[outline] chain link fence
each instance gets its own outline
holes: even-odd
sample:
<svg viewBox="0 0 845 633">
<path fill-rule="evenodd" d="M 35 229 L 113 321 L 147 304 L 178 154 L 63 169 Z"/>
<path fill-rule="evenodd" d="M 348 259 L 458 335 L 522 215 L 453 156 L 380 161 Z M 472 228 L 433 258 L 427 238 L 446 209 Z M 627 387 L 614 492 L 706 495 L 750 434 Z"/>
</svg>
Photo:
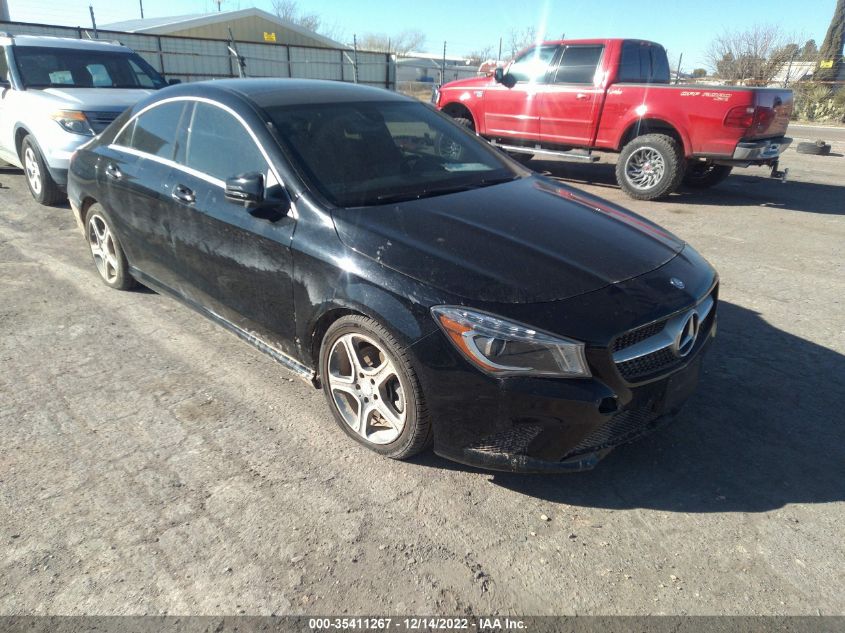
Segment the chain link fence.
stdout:
<svg viewBox="0 0 845 633">
<path fill-rule="evenodd" d="M 395 64 L 391 55 L 379 52 L 354 51 L 349 49 L 292 46 L 281 43 L 256 43 L 234 42 L 238 53 L 244 58 L 246 75 L 251 77 L 301 78 L 334 80 L 360 83 L 395 90 Z M 133 49 L 166 78 L 187 81 L 229 78 L 238 77 L 238 62 L 229 50 L 230 42 L 225 40 L 130 33 L 97 29 L 97 40 L 115 40 Z M 93 30 L 84 28 L 14 22 L 0 22 L 0 30 L 13 35 L 44 35 L 85 39 L 95 39 Z"/>
</svg>

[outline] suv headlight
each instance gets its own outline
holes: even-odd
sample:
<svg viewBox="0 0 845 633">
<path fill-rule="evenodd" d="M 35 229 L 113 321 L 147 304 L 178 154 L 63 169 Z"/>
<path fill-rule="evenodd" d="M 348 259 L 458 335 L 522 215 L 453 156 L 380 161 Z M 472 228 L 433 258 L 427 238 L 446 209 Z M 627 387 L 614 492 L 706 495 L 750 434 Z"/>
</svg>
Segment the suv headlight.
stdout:
<svg viewBox="0 0 845 633">
<path fill-rule="evenodd" d="M 537 331 L 527 326 L 491 315 L 457 306 L 437 306 L 431 309 L 434 318 L 450 340 L 467 359 L 486 373 L 497 376 L 530 375 L 534 376 L 587 377 L 591 375 L 586 361 L 583 343 Z"/>
<path fill-rule="evenodd" d="M 69 132 L 81 135 L 94 136 L 94 132 L 90 125 L 84 113 L 80 111 L 60 110 L 53 113 L 51 116 L 62 128 Z"/>
</svg>

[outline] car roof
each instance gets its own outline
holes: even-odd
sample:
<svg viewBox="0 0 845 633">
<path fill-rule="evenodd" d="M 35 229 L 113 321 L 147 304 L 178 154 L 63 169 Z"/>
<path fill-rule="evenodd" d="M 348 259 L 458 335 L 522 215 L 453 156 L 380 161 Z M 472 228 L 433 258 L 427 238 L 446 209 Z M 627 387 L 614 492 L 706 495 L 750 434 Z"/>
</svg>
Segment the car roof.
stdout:
<svg viewBox="0 0 845 633">
<path fill-rule="evenodd" d="M 181 84 L 163 91 L 170 95 L 186 95 L 211 98 L 222 93 L 234 93 L 247 98 L 260 108 L 291 105 L 373 101 L 415 101 L 415 100 L 385 89 L 339 81 L 307 79 L 279 79 L 275 78 L 259 79 L 227 79 Z"/>
<path fill-rule="evenodd" d="M 80 50 L 111 50 L 123 52 L 132 50 L 115 41 L 97 40 L 85 40 L 73 38 L 56 37 L 48 36 L 14 35 L 11 39 L 14 46 L 25 46 L 59 48 L 70 48 Z"/>
</svg>

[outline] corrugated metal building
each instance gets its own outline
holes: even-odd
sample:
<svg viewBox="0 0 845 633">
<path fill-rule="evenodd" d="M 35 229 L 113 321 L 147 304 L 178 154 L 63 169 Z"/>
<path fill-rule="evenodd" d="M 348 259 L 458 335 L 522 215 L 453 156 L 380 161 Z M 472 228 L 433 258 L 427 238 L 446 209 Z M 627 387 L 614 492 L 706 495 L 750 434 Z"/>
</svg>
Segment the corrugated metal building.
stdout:
<svg viewBox="0 0 845 633">
<path fill-rule="evenodd" d="M 236 41 L 243 42 L 277 43 L 298 46 L 307 46 L 323 48 L 348 48 L 342 44 L 257 8 L 203 14 L 130 20 L 103 25 L 102 29 L 107 30 L 158 35 L 168 35 L 198 38 L 229 39 L 229 28 Z"/>
</svg>

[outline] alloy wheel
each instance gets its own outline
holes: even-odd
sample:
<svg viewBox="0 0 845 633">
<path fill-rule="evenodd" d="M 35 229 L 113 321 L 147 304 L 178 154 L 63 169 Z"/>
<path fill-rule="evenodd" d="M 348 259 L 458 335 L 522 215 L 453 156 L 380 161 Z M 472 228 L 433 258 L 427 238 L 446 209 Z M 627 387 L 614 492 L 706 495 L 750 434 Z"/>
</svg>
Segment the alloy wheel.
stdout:
<svg viewBox="0 0 845 633">
<path fill-rule="evenodd" d="M 40 167 L 34 151 L 32 147 L 26 147 L 24 154 L 24 166 L 27 179 L 32 190 L 37 195 L 41 193 L 42 185 L 42 177 Z"/>
<path fill-rule="evenodd" d="M 95 213 L 88 219 L 88 242 L 98 270 L 104 280 L 111 285 L 118 277 L 118 259 L 113 236 L 103 217 Z"/>
<path fill-rule="evenodd" d="M 407 407 L 403 382 L 393 362 L 383 348 L 372 338 L 358 333 L 344 334 L 335 341 L 329 353 L 327 380 L 332 399 L 346 424 L 363 439 L 374 444 L 389 444 L 400 436 L 405 426 Z"/>
<path fill-rule="evenodd" d="M 626 159 L 625 170 L 626 177 L 631 186 L 640 190 L 650 189 L 659 183 L 665 175 L 666 167 L 663 157 L 657 150 L 651 147 L 646 146 L 637 149 Z"/>
</svg>

